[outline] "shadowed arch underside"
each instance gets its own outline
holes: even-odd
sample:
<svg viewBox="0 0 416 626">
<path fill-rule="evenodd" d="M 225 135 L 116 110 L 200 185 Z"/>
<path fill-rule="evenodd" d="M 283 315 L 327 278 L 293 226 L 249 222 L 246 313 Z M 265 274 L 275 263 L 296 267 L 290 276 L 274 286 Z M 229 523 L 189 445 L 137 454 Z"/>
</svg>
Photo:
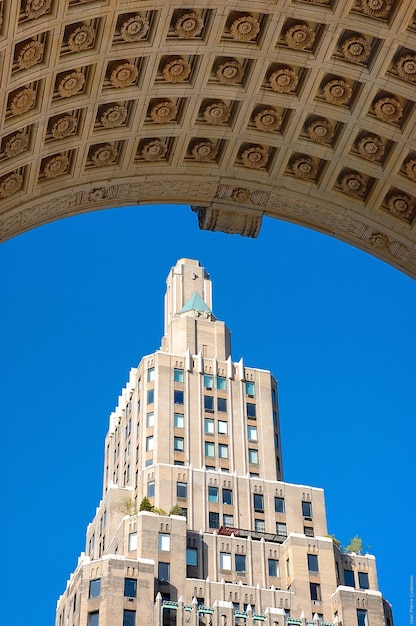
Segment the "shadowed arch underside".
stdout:
<svg viewBox="0 0 416 626">
<path fill-rule="evenodd" d="M 247 1 L 197 0 L 193 2 L 100 0 L 0 0 L 0 60 L 2 75 L 0 90 L 0 238 L 4 240 L 50 221 L 93 210 L 119 206 L 164 203 L 191 204 L 201 228 L 256 237 L 264 215 L 286 220 L 329 234 L 373 254 L 409 274 L 416 276 L 416 11 L 414 0 L 254 0 Z"/>
</svg>

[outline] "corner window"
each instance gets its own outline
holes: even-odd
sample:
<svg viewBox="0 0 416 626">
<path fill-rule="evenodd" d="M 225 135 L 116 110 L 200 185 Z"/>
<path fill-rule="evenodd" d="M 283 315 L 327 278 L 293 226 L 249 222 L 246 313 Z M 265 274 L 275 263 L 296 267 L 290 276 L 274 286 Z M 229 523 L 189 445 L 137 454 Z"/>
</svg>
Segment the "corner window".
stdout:
<svg viewBox="0 0 416 626">
<path fill-rule="evenodd" d="M 275 503 L 275 512 L 278 513 L 285 513 L 285 503 L 284 498 L 279 497 L 275 497 L 274 501 Z"/>
<path fill-rule="evenodd" d="M 227 399 L 225 398 L 217 398 L 217 410 L 220 412 L 226 412 L 227 410 Z"/>
<path fill-rule="evenodd" d="M 147 370 L 147 381 L 150 382 L 154 381 L 155 372 L 153 367 Z"/>
<path fill-rule="evenodd" d="M 88 615 L 87 622 L 87 626 L 99 626 L 99 611 L 95 611 L 93 612 L 89 612 Z"/>
<path fill-rule="evenodd" d="M 154 425 L 154 412 L 148 412 L 146 416 L 146 426 L 149 427 L 153 427 Z"/>
<path fill-rule="evenodd" d="M 152 451 L 154 448 L 154 438 L 153 436 L 149 436 L 147 437 L 146 438 L 146 451 Z"/>
<path fill-rule="evenodd" d="M 176 451 L 183 452 L 184 450 L 184 438 L 182 437 L 174 437 L 174 450 Z"/>
<path fill-rule="evenodd" d="M 217 377 L 217 381 L 216 379 L 217 385 L 217 389 L 220 390 L 226 390 L 227 386 L 225 377 Z"/>
<path fill-rule="evenodd" d="M 322 597 L 321 596 L 321 589 L 320 584 L 316 583 L 310 582 L 310 592 L 311 600 L 320 601 L 321 601 Z"/>
<path fill-rule="evenodd" d="M 136 620 L 136 612 L 137 611 L 133 610 L 124 609 L 123 612 L 123 626 L 135 626 Z"/>
<path fill-rule="evenodd" d="M 183 414 L 175 413 L 174 416 L 174 427 L 177 428 L 184 428 L 184 416 Z"/>
<path fill-rule="evenodd" d="M 268 559 L 268 572 L 269 576 L 273 576 L 278 577 L 280 576 L 279 565 L 279 561 L 275 559 Z"/>
<path fill-rule="evenodd" d="M 163 582 L 165 581 L 169 581 L 170 577 L 170 563 L 164 562 L 159 562 L 158 565 L 158 577 L 159 581 Z"/>
<path fill-rule="evenodd" d="M 228 434 L 228 422 L 222 420 L 218 420 L 218 424 L 217 425 L 219 434 L 224 434 L 224 435 Z"/>
<path fill-rule="evenodd" d="M 154 497 L 155 493 L 155 481 L 149 481 L 147 484 L 147 497 Z"/>
<path fill-rule="evenodd" d="M 222 492 L 222 503 L 225 504 L 232 505 L 233 503 L 233 494 L 231 489 L 223 489 Z"/>
<path fill-rule="evenodd" d="M 249 463 L 254 464 L 258 464 L 259 461 L 258 456 L 258 450 L 254 449 L 249 449 L 248 451 Z"/>
<path fill-rule="evenodd" d="M 137 533 L 135 532 L 131 533 L 130 532 L 128 539 L 128 550 L 131 551 L 136 550 L 137 548 Z"/>
<path fill-rule="evenodd" d="M 100 589 L 101 579 L 95 579 L 90 581 L 89 586 L 89 598 L 95 598 L 100 596 Z"/>
<path fill-rule="evenodd" d="M 210 511 L 209 514 L 209 528 L 215 528 L 213 529 L 219 528 L 219 513 Z"/>
<path fill-rule="evenodd" d="M 205 411 L 213 411 L 214 409 L 214 400 L 213 396 L 209 396 L 205 395 L 204 398 L 204 407 Z"/>
<path fill-rule="evenodd" d="M 204 423 L 205 433 L 210 434 L 214 434 L 214 420 L 209 418 L 205 418 Z"/>
<path fill-rule="evenodd" d="M 228 445 L 223 444 L 219 444 L 218 449 L 218 453 L 219 457 L 224 459 L 228 459 Z"/>
<path fill-rule="evenodd" d="M 360 626 L 368 626 L 367 613 L 367 611 L 363 609 L 357 609 L 357 625 Z"/>
<path fill-rule="evenodd" d="M 247 416 L 249 418 L 256 418 L 256 404 L 247 402 L 246 404 Z"/>
<path fill-rule="evenodd" d="M 218 489 L 217 487 L 209 486 L 208 489 L 208 501 L 214 503 L 218 503 Z"/>
<path fill-rule="evenodd" d="M 158 540 L 158 549 L 162 551 L 170 551 L 170 534 L 166 533 L 159 533 Z"/>
<path fill-rule="evenodd" d="M 135 579 L 129 578 L 125 578 L 124 581 L 124 597 L 136 598 L 137 594 L 137 580 Z"/>
<path fill-rule="evenodd" d="M 220 555 L 220 569 L 222 570 L 226 570 L 231 571 L 231 554 L 229 553 L 221 552 Z"/>
<path fill-rule="evenodd" d="M 255 383 L 253 382 L 246 381 L 245 384 L 245 393 L 250 397 L 254 397 L 255 395 Z"/>
<path fill-rule="evenodd" d="M 276 523 L 276 533 L 278 536 L 285 537 L 287 536 L 287 528 L 285 523 L 277 522 Z"/>
<path fill-rule="evenodd" d="M 257 434 L 257 427 L 253 426 L 247 426 L 247 430 L 248 436 L 249 441 L 252 441 L 257 442 L 258 439 Z"/>
<path fill-rule="evenodd" d="M 179 390 L 174 390 L 174 404 L 184 405 L 184 392 Z"/>
<path fill-rule="evenodd" d="M 311 503 L 306 501 L 302 501 L 302 514 L 304 518 L 308 519 L 312 519 L 312 505 Z"/>
<path fill-rule="evenodd" d="M 362 589 L 369 589 L 369 578 L 368 573 L 364 572 L 358 572 L 359 588 Z"/>
<path fill-rule="evenodd" d="M 177 497 L 180 498 L 187 498 L 187 483 L 185 482 L 179 482 L 178 480 L 177 485 Z"/>
<path fill-rule="evenodd" d="M 198 564 L 198 552 L 196 548 L 187 548 L 186 551 L 186 564 L 190 566 L 197 566 Z"/>
<path fill-rule="evenodd" d="M 224 514 L 223 517 L 223 526 L 231 528 L 235 527 L 234 526 L 234 516 L 229 514 Z"/>
<path fill-rule="evenodd" d="M 205 374 L 204 377 L 204 387 L 207 389 L 212 389 L 213 387 L 213 376 L 211 375 Z"/>
<path fill-rule="evenodd" d="M 311 572 L 315 572 L 313 573 L 319 572 L 318 561 L 318 556 L 314 554 L 309 554 L 307 555 L 308 567 L 308 571 Z"/>
<path fill-rule="evenodd" d="M 153 404 L 154 402 L 154 391 L 153 389 L 149 389 L 147 393 L 147 403 L 149 404 Z"/>
<path fill-rule="evenodd" d="M 214 457 L 215 455 L 215 447 L 214 443 L 209 442 L 205 442 L 205 455 L 209 457 Z"/>
<path fill-rule="evenodd" d="M 235 568 L 237 572 L 244 573 L 246 572 L 246 556 L 241 554 L 235 554 Z"/>
<path fill-rule="evenodd" d="M 259 512 L 263 512 L 264 510 L 264 498 L 262 494 L 253 494 L 254 506 L 254 510 Z"/>
<path fill-rule="evenodd" d="M 175 368 L 174 371 L 174 382 L 184 383 L 184 370 Z"/>
<path fill-rule="evenodd" d="M 355 581 L 354 572 L 351 570 L 345 570 L 344 568 L 344 585 L 347 586 L 355 588 Z"/>
</svg>

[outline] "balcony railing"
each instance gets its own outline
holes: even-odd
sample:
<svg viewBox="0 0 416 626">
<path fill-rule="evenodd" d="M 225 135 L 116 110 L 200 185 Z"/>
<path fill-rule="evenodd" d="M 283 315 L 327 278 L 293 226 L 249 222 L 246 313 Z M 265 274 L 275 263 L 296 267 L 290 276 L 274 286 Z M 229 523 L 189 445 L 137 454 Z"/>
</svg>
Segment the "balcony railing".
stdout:
<svg viewBox="0 0 416 626">
<path fill-rule="evenodd" d="M 231 536 L 232 534 L 237 537 L 246 538 L 250 537 L 251 539 L 258 540 L 264 539 L 265 541 L 269 541 L 279 543 L 283 543 L 287 537 L 287 534 L 275 534 L 258 531 L 241 529 L 236 528 L 232 527 L 222 526 L 218 530 L 219 535 Z"/>
</svg>

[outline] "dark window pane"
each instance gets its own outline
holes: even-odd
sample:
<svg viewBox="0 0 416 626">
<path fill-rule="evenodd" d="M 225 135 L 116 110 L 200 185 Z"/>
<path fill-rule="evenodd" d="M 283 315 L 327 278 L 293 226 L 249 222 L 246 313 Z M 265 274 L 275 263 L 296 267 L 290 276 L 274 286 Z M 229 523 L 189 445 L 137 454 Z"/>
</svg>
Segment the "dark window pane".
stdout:
<svg viewBox="0 0 416 626">
<path fill-rule="evenodd" d="M 187 498 L 187 483 L 181 482 L 177 482 L 177 497 L 180 498 Z"/>
<path fill-rule="evenodd" d="M 275 559 L 269 559 L 268 562 L 268 570 L 269 576 L 279 576 L 279 561 Z"/>
<path fill-rule="evenodd" d="M 95 612 L 88 613 L 88 620 L 87 622 L 88 626 L 99 626 L 99 612 L 97 611 L 93 611 Z"/>
<path fill-rule="evenodd" d="M 302 501 L 302 513 L 303 517 L 312 519 L 312 506 L 310 502 Z"/>
<path fill-rule="evenodd" d="M 209 502 L 218 503 L 218 488 L 216 487 L 209 486 L 208 489 L 208 500 Z"/>
<path fill-rule="evenodd" d="M 247 417 L 254 418 L 256 417 L 256 404 L 252 403 L 246 403 L 247 411 Z"/>
<path fill-rule="evenodd" d="M 355 583 L 354 572 L 350 570 L 344 570 L 344 582 L 345 586 L 355 587 Z"/>
<path fill-rule="evenodd" d="M 186 564 L 189 565 L 193 566 L 197 566 L 198 562 L 198 556 L 197 549 L 195 548 L 187 548 L 186 553 Z"/>
<path fill-rule="evenodd" d="M 368 626 L 367 615 L 367 611 L 363 609 L 357 609 L 357 620 L 358 626 Z"/>
<path fill-rule="evenodd" d="M 94 579 L 96 580 L 91 580 L 89 586 L 89 598 L 93 598 L 101 596 L 100 595 L 100 587 L 101 579 Z"/>
<path fill-rule="evenodd" d="M 174 390 L 174 403 L 177 404 L 183 405 L 184 403 L 184 392 L 179 390 Z"/>
<path fill-rule="evenodd" d="M 125 578 L 124 583 L 124 596 L 127 597 L 135 598 L 137 594 L 137 580 L 135 579 L 129 578 Z"/>
<path fill-rule="evenodd" d="M 263 495 L 261 494 L 254 494 L 254 510 L 257 511 L 264 511 Z"/>
<path fill-rule="evenodd" d="M 364 572 L 358 572 L 359 584 L 360 589 L 369 589 L 369 578 L 368 573 Z"/>
<path fill-rule="evenodd" d="M 304 534 L 309 537 L 314 537 L 314 528 L 309 526 L 304 526 Z"/>
<path fill-rule="evenodd" d="M 154 401 L 154 390 L 152 389 L 147 391 L 147 402 L 148 404 L 152 404 Z"/>
<path fill-rule="evenodd" d="M 204 398 L 204 409 L 207 411 L 213 411 L 214 407 L 214 400 L 213 396 L 209 396 L 205 395 Z"/>
<path fill-rule="evenodd" d="M 308 570 L 311 572 L 319 572 L 318 561 L 318 556 L 313 554 L 309 554 L 307 555 L 308 563 Z"/>
<path fill-rule="evenodd" d="M 320 601 L 321 599 L 321 593 L 320 584 L 310 582 L 310 591 L 311 599 L 313 600 Z"/>
<path fill-rule="evenodd" d="M 227 411 L 227 399 L 225 398 L 217 398 L 217 407 L 218 411 L 225 412 Z"/>
<path fill-rule="evenodd" d="M 246 555 L 236 554 L 235 557 L 235 568 L 237 572 L 245 572 L 246 570 Z"/>
<path fill-rule="evenodd" d="M 170 564 L 165 562 L 159 562 L 158 567 L 158 579 L 161 581 L 168 581 L 170 578 Z"/>
<path fill-rule="evenodd" d="M 233 501 L 232 494 L 232 490 L 228 489 L 223 489 L 222 492 L 222 500 L 223 504 L 227 504 L 232 505 Z"/>
<path fill-rule="evenodd" d="M 285 511 L 285 503 L 284 498 L 279 497 L 275 497 L 275 512 L 280 513 L 284 513 Z"/>
<path fill-rule="evenodd" d="M 209 527 L 212 528 L 219 528 L 219 513 L 210 511 L 209 514 Z"/>
<path fill-rule="evenodd" d="M 136 613 L 134 610 L 130 610 L 124 609 L 123 614 L 123 626 L 135 626 L 135 619 Z"/>
</svg>

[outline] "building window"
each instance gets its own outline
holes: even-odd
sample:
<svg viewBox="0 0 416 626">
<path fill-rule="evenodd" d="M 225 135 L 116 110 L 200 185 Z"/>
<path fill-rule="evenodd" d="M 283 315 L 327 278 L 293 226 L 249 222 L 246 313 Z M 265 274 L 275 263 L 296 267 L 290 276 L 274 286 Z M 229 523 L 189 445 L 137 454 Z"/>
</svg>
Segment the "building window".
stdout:
<svg viewBox="0 0 416 626">
<path fill-rule="evenodd" d="M 287 530 L 286 523 L 276 522 L 276 533 L 278 536 L 285 537 L 287 536 Z"/>
<path fill-rule="evenodd" d="M 99 611 L 93 611 L 95 612 L 90 612 L 88 613 L 87 626 L 99 626 Z"/>
<path fill-rule="evenodd" d="M 228 434 L 228 422 L 222 420 L 218 420 L 218 433 L 221 434 L 225 435 Z"/>
<path fill-rule="evenodd" d="M 254 449 L 249 449 L 248 451 L 249 463 L 254 464 L 258 464 L 258 450 Z"/>
<path fill-rule="evenodd" d="M 101 579 L 95 579 L 90 581 L 89 586 L 89 598 L 95 598 L 100 596 L 100 591 Z"/>
<path fill-rule="evenodd" d="M 137 580 L 135 579 L 129 578 L 125 578 L 124 581 L 124 597 L 135 598 L 137 595 Z"/>
<path fill-rule="evenodd" d="M 269 576 L 273 576 L 278 577 L 280 576 L 279 567 L 279 561 L 275 559 L 268 559 L 268 572 Z"/>
<path fill-rule="evenodd" d="M 226 570 L 231 571 L 231 554 L 229 553 L 221 552 L 220 555 L 220 569 L 222 570 Z"/>
<path fill-rule="evenodd" d="M 154 412 L 148 412 L 146 416 L 146 426 L 149 427 L 153 427 L 154 425 Z"/>
<path fill-rule="evenodd" d="M 256 404 L 247 402 L 246 404 L 247 416 L 249 418 L 256 418 Z"/>
<path fill-rule="evenodd" d="M 304 526 L 304 532 L 305 536 L 310 537 L 314 537 L 314 528 L 309 526 Z"/>
<path fill-rule="evenodd" d="M 217 398 L 217 410 L 220 412 L 226 412 L 227 410 L 227 399 L 225 398 Z"/>
<path fill-rule="evenodd" d="M 214 443 L 210 442 L 205 442 L 205 455 L 209 457 L 214 457 L 215 455 L 215 447 Z"/>
<path fill-rule="evenodd" d="M 214 420 L 209 418 L 205 418 L 204 423 L 204 425 L 205 433 L 210 434 L 214 434 Z"/>
<path fill-rule="evenodd" d="M 213 376 L 211 375 L 205 374 L 204 377 L 204 387 L 207 389 L 212 389 L 213 387 Z"/>
<path fill-rule="evenodd" d="M 220 390 L 226 390 L 227 386 L 225 377 L 217 377 L 216 384 L 217 382 L 217 389 Z"/>
<path fill-rule="evenodd" d="M 233 503 L 233 494 L 231 489 L 223 489 L 222 492 L 222 503 L 225 504 L 232 505 Z"/>
<path fill-rule="evenodd" d="M 275 411 L 273 411 L 273 422 L 274 426 L 277 426 L 278 425 L 278 421 L 277 412 Z"/>
<path fill-rule="evenodd" d="M 209 486 L 208 489 L 208 501 L 214 503 L 218 503 L 218 489 L 217 487 Z"/>
<path fill-rule="evenodd" d="M 198 552 L 196 548 L 187 548 L 186 551 L 186 564 L 190 566 L 197 566 L 198 564 Z"/>
<path fill-rule="evenodd" d="M 275 497 L 274 502 L 275 500 L 275 512 L 278 513 L 285 513 L 285 503 L 284 498 L 279 497 Z"/>
<path fill-rule="evenodd" d="M 219 513 L 211 511 L 209 511 L 209 527 L 214 529 L 219 528 Z"/>
<path fill-rule="evenodd" d="M 319 583 L 310 582 L 310 592 L 311 600 L 320 601 L 321 601 L 321 588 Z"/>
<path fill-rule="evenodd" d="M 250 397 L 254 397 L 255 395 L 255 383 L 253 382 L 246 381 L 245 384 L 245 393 Z"/>
<path fill-rule="evenodd" d="M 184 416 L 183 414 L 175 413 L 174 416 L 174 427 L 177 428 L 183 428 L 184 426 Z"/>
<path fill-rule="evenodd" d="M 367 613 L 367 611 L 363 609 L 357 609 L 357 625 L 360 626 L 368 626 Z"/>
<path fill-rule="evenodd" d="M 158 540 L 158 549 L 164 551 L 170 551 L 170 534 L 166 533 L 159 533 Z"/>
<path fill-rule="evenodd" d="M 129 533 L 128 542 L 128 550 L 131 551 L 132 551 L 137 549 L 137 533 L 135 532 L 131 533 Z"/>
<path fill-rule="evenodd" d="M 218 449 L 218 454 L 220 458 L 224 459 L 228 459 L 228 445 L 224 444 L 219 444 Z"/>
<path fill-rule="evenodd" d="M 135 626 L 136 612 L 137 611 L 125 609 L 123 611 L 123 626 Z"/>
<path fill-rule="evenodd" d="M 254 510 L 259 512 L 263 512 L 264 510 L 264 498 L 262 494 L 253 494 L 254 506 Z"/>
<path fill-rule="evenodd" d="M 208 411 L 213 412 L 214 408 L 214 400 L 213 396 L 210 396 L 204 395 L 204 407 L 205 411 Z"/>
<path fill-rule="evenodd" d="M 147 381 L 150 382 L 154 381 L 155 372 L 153 367 L 147 370 Z"/>
<path fill-rule="evenodd" d="M 255 519 L 255 531 L 258 532 L 265 532 L 265 521 L 261 519 Z"/>
<path fill-rule="evenodd" d="M 241 554 L 235 554 L 235 568 L 236 572 L 245 573 L 246 571 L 246 556 Z"/>
<path fill-rule="evenodd" d="M 175 368 L 174 371 L 174 382 L 184 383 L 184 370 Z"/>
<path fill-rule="evenodd" d="M 311 572 L 315 572 L 313 573 L 319 572 L 318 560 L 318 556 L 314 554 L 309 554 L 307 555 L 308 567 L 308 571 Z"/>
<path fill-rule="evenodd" d="M 248 436 L 248 440 L 251 441 L 257 442 L 258 439 L 257 434 L 257 427 L 253 426 L 248 426 L 247 429 Z"/>
<path fill-rule="evenodd" d="M 152 451 L 154 448 L 154 438 L 153 436 L 149 436 L 147 437 L 146 438 L 146 451 Z"/>
<path fill-rule="evenodd" d="M 187 498 L 187 483 L 185 482 L 179 482 L 178 480 L 177 485 L 177 497 L 179 498 L 183 498 L 183 499 Z"/>
<path fill-rule="evenodd" d="M 155 481 L 149 481 L 147 484 L 147 497 L 154 497 L 155 493 Z"/>
<path fill-rule="evenodd" d="M 364 572 L 358 572 L 359 588 L 362 589 L 369 589 L 369 578 L 368 573 Z"/>
<path fill-rule="evenodd" d="M 344 585 L 347 586 L 355 588 L 355 581 L 354 572 L 351 570 L 344 570 Z"/>
<path fill-rule="evenodd" d="M 229 514 L 224 514 L 223 517 L 223 526 L 230 527 L 228 528 L 233 528 L 234 526 L 234 516 Z"/>
<path fill-rule="evenodd" d="M 151 467 L 149 466 L 153 465 L 153 458 L 149 458 L 151 459 L 146 459 L 145 466 L 147 467 Z"/>
<path fill-rule="evenodd" d="M 184 392 L 179 390 L 174 390 L 174 404 L 184 405 Z"/>
<path fill-rule="evenodd" d="M 184 438 L 182 437 L 174 437 L 174 450 L 176 451 L 183 452 L 184 450 Z"/>
<path fill-rule="evenodd" d="M 155 390 L 151 389 L 147 391 L 147 403 L 149 404 L 153 404 L 154 402 L 154 391 Z"/>
<path fill-rule="evenodd" d="M 168 581 L 170 578 L 170 563 L 164 562 L 159 562 L 158 565 L 158 577 L 159 581 Z"/>
<path fill-rule="evenodd" d="M 302 501 L 302 514 L 305 519 L 311 520 L 312 518 L 312 505 L 310 502 Z"/>
</svg>

